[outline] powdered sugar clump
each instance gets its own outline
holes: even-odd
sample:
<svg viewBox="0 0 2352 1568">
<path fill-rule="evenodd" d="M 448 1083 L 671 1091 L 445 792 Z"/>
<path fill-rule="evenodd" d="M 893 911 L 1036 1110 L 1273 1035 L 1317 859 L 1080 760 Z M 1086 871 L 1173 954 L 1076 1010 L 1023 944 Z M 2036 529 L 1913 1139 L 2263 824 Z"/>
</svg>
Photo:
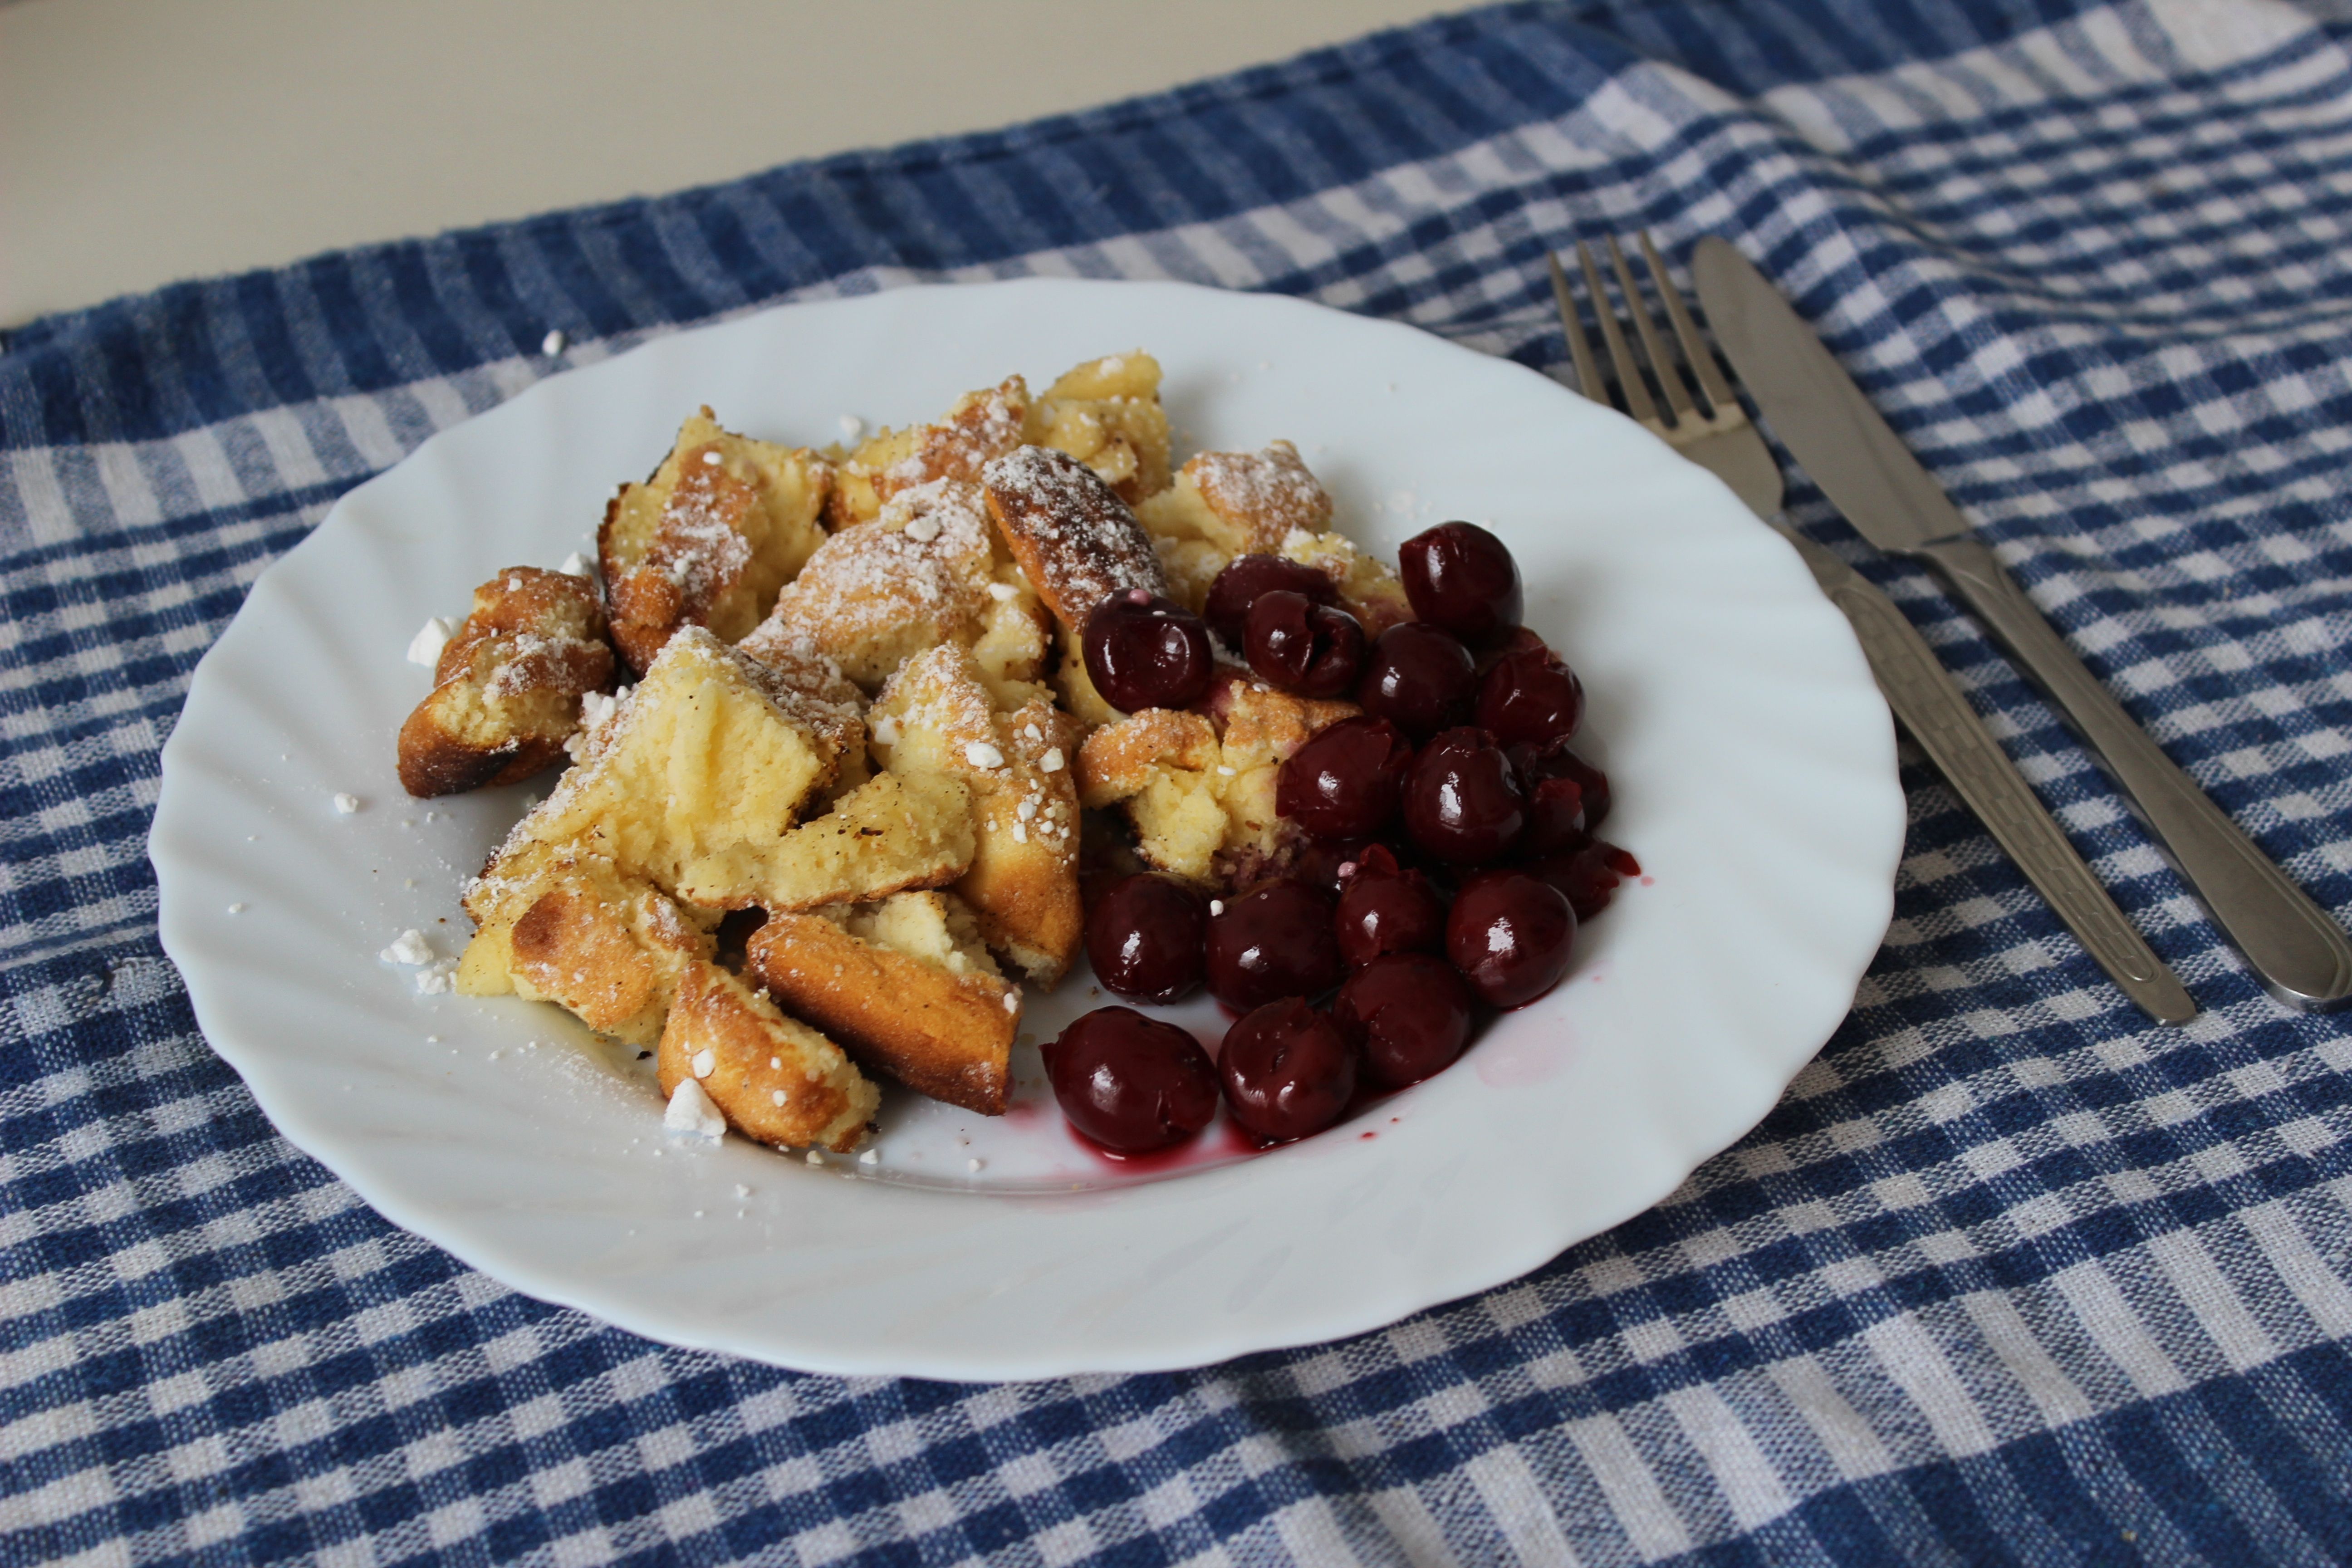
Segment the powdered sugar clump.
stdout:
<svg viewBox="0 0 2352 1568">
<path fill-rule="evenodd" d="M 423 965 L 433 962 L 436 954 L 419 929 L 410 928 L 402 931 L 379 955 L 381 962 L 408 965 Z"/>
<path fill-rule="evenodd" d="M 445 617 L 436 616 L 427 619 L 412 638 L 406 652 L 407 662 L 430 668 L 436 666 L 442 652 L 455 629 L 451 622 Z"/>
<path fill-rule="evenodd" d="M 664 1115 L 664 1129 L 673 1133 L 695 1136 L 715 1141 L 722 1137 L 727 1128 L 723 1116 L 698 1080 L 688 1078 L 681 1080 L 668 1100 Z"/>
</svg>

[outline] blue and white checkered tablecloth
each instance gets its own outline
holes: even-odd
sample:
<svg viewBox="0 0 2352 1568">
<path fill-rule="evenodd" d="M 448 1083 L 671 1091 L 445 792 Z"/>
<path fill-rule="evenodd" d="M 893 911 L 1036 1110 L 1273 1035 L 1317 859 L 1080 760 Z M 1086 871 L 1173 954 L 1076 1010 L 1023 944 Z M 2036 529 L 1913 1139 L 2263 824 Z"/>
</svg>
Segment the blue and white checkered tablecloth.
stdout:
<svg viewBox="0 0 2352 1568">
<path fill-rule="evenodd" d="M 656 1345 L 509 1292 L 385 1222 L 275 1133 L 200 1035 L 158 940 L 143 836 L 187 676 L 256 577 L 349 487 L 555 368 L 537 349 L 554 327 L 585 357 L 750 307 L 927 280 L 1044 273 L 1169 278 L 1303 295 L 1548 367 L 1559 359 L 1542 256 L 1572 237 L 1649 226 L 1677 257 L 1700 232 L 1728 235 L 1781 282 L 2092 666 L 2239 822 L 2339 917 L 2352 896 L 2352 8 L 2273 0 L 1595 0 L 1479 11 L 1103 110 L 169 289 L 27 326 L 0 362 L 0 1562 L 583 1561 L 911 1563 L 2343 1563 L 2352 1558 L 2352 1020 L 2288 1012 L 2265 997 L 2053 716 L 1921 574 L 1872 557 L 1796 474 L 1793 513 L 1902 600 L 2103 876 L 2209 1010 L 2187 1030 L 2155 1029 L 2122 1000 L 1934 775 L 1916 768 L 1895 924 L 1847 1022 L 1766 1123 L 1652 1212 L 1511 1285 L 1358 1340 L 1180 1374 L 986 1387 L 817 1378 Z"/>
</svg>

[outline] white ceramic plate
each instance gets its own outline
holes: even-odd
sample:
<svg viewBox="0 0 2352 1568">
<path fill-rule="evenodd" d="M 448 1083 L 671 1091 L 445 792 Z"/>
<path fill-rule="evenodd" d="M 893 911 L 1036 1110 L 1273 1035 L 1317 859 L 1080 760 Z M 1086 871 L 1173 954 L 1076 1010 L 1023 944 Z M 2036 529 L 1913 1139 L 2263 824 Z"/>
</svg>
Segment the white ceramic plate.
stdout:
<svg viewBox="0 0 2352 1568">
<path fill-rule="evenodd" d="M 1282 299 L 1160 285 L 1027 280 L 793 306 L 670 337 L 537 385 L 346 495 L 309 539 L 269 569 L 202 665 L 169 745 L 151 849 L 162 887 L 162 932 L 210 1042 L 242 1073 L 272 1121 L 390 1217 L 513 1287 L 652 1337 L 816 1371 L 981 1380 L 1179 1367 L 1358 1332 L 1510 1279 L 1651 1205 L 1759 1121 L 1840 1021 L 1886 926 L 1905 820 L 1889 721 L 1850 632 L 1792 553 L 1715 481 L 1633 425 L 1532 373 L 1412 330 Z M 1140 344 L 1160 357 L 1180 449 L 1252 447 L 1289 437 L 1332 490 L 1342 526 L 1381 553 L 1445 516 L 1486 521 L 1515 549 L 1528 587 L 1528 620 L 1576 666 L 1591 692 L 1586 749 L 1610 769 L 1618 802 L 1607 830 L 1648 873 L 1580 934 L 1574 972 L 1553 994 L 1490 1026 L 1465 1062 L 1329 1133 L 1262 1156 L 1218 1163 L 1219 1140 L 1171 1169 L 1113 1171 L 1071 1142 L 1024 1049 L 1017 1113 L 996 1122 L 902 1096 L 890 1100 L 877 1163 L 809 1165 L 733 1138 L 713 1146 L 667 1140 L 646 1070 L 542 1005 L 425 994 L 379 952 L 405 926 L 459 951 L 458 886 L 522 808 L 519 789 L 420 805 L 396 784 L 393 734 L 428 681 L 403 651 L 427 616 L 461 614 L 473 585 L 509 563 L 556 564 L 584 542 L 614 482 L 647 472 L 696 404 L 752 436 L 821 445 L 848 416 L 902 425 L 1017 368 L 1040 384 L 1077 360 Z M 1030 1039 L 1098 1003 L 1083 971 L 1029 1009 Z"/>
</svg>

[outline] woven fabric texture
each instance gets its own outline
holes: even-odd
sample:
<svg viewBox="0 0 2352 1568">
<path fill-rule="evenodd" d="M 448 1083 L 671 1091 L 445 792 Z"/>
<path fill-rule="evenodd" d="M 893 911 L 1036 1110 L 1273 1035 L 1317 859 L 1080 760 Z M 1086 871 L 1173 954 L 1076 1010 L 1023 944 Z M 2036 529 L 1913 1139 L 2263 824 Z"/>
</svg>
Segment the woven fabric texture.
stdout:
<svg viewBox="0 0 2352 1568">
<path fill-rule="evenodd" d="M 0 1562 L 542 1562 L 963 1563 L 2337 1563 L 2352 1560 L 2352 1026 L 2270 1001 L 2053 716 L 1924 576 L 1870 553 L 1792 469 L 1791 514 L 1893 593 L 1925 629 L 2104 879 L 2207 1009 L 2188 1029 L 2154 1028 L 2113 989 L 1932 773 L 1906 768 L 1912 817 L 1893 927 L 1845 1024 L 1766 1122 L 1653 1211 L 1513 1284 L 1357 1340 L 1183 1373 L 988 1387 L 818 1378 L 652 1344 L 512 1293 L 385 1222 L 278 1136 L 201 1036 L 157 937 L 144 835 L 188 676 L 257 575 L 351 486 L 558 367 L 538 349 L 559 328 L 576 364 L 677 327 L 779 302 L 927 281 L 1041 273 L 1182 279 L 1301 295 L 1551 369 L 1562 359 L 1542 266 L 1548 247 L 1646 225 L 1677 258 L 1702 232 L 1730 237 L 1784 287 L 2093 668 L 2242 826 L 2340 919 L 2352 908 L 2352 13 L 2261 0 L 1601 0 L 1479 11 L 1141 100 L 1003 132 L 789 167 L 729 184 L 189 284 L 29 325 L 0 354 Z"/>
</svg>

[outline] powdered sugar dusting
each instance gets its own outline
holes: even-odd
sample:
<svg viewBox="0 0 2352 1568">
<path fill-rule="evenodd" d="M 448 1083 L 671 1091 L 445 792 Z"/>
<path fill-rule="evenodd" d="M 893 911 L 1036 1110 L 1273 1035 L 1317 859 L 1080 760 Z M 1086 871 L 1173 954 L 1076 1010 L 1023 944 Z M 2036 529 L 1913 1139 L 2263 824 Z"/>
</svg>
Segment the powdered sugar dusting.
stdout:
<svg viewBox="0 0 2352 1568">
<path fill-rule="evenodd" d="M 658 572 L 676 586 L 685 602 L 688 619 L 701 620 L 715 599 L 735 583 L 752 561 L 751 542 L 739 531 L 735 521 L 756 501 L 751 489 L 716 467 L 698 462 L 686 465 L 666 502 L 661 521 L 639 569 Z M 703 451 L 704 458 L 719 458 L 717 447 Z"/>
<path fill-rule="evenodd" d="M 919 430 L 914 450 L 877 475 L 877 490 L 885 496 L 940 479 L 951 479 L 968 482 L 977 480 L 987 462 L 1019 447 L 1027 413 L 1028 395 L 1024 381 L 1015 374 L 998 386 L 964 395 L 946 419 Z"/>
<path fill-rule="evenodd" d="M 758 690 L 797 725 L 822 733 L 844 747 L 863 742 L 864 696 L 833 659 L 817 649 L 809 640 L 771 618 L 733 648 L 727 648 L 711 637 L 710 643 L 735 659 Z"/>
<path fill-rule="evenodd" d="M 602 645 L 567 637 L 550 637 L 526 632 L 497 641 L 498 656 L 484 682 L 484 689 L 493 700 L 507 700 L 535 691 L 550 689 L 578 690 L 595 678 L 591 672 L 610 668 Z"/>
<path fill-rule="evenodd" d="M 875 521 L 842 529 L 819 547 L 796 579 L 782 590 L 769 625 L 820 647 L 849 647 L 914 626 L 926 628 L 931 640 L 966 639 L 977 635 L 987 606 L 991 550 L 981 493 L 969 482 L 936 479 L 893 495 Z"/>
<path fill-rule="evenodd" d="M 1206 502 L 1218 515 L 1246 536 L 1251 550 L 1267 550 L 1294 530 L 1319 532 L 1329 524 L 1331 500 L 1288 441 L 1276 440 L 1258 453 L 1202 452 L 1190 459 L 1182 469 Z"/>
<path fill-rule="evenodd" d="M 1025 446 L 988 465 L 983 479 L 991 510 L 1017 560 L 1066 626 L 1077 630 L 1096 606 L 1113 594 L 1137 588 L 1160 595 L 1168 593 L 1167 578 L 1150 537 L 1124 501 L 1082 461 L 1049 448 Z"/>
</svg>

